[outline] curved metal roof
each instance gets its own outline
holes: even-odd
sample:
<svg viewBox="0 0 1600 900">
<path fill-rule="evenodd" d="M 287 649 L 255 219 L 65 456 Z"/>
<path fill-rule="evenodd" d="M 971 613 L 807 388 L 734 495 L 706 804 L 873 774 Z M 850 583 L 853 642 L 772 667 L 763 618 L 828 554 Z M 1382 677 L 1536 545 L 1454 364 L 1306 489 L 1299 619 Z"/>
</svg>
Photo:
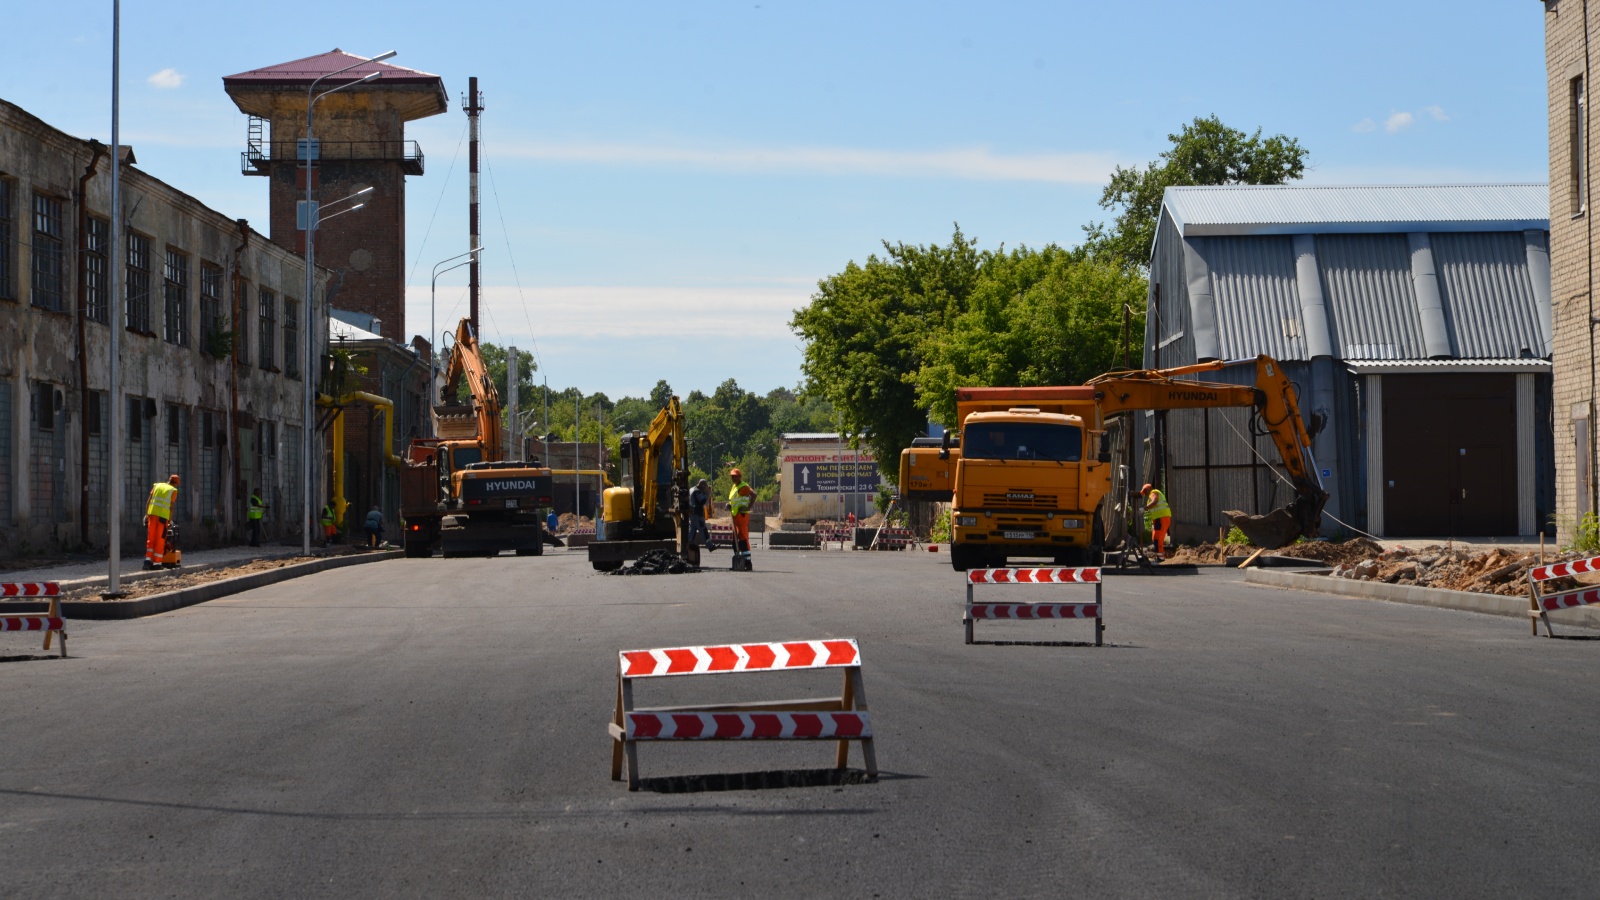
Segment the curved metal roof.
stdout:
<svg viewBox="0 0 1600 900">
<path fill-rule="evenodd" d="M 1247 185 L 1167 187 L 1163 199 L 1163 213 L 1171 218 L 1184 237 L 1201 236 L 1323 233 L 1463 232 L 1549 230 L 1549 189 L 1547 183 L 1528 184 L 1378 185 Z"/>
</svg>

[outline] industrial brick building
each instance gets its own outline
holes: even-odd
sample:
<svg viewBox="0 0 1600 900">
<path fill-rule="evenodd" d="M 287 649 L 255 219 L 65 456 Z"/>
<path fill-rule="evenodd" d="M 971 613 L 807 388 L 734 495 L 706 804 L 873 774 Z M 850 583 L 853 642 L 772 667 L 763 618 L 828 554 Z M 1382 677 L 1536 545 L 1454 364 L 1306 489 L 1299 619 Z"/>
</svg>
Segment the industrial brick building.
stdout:
<svg viewBox="0 0 1600 900">
<path fill-rule="evenodd" d="M 1549 191 L 1554 347 L 1553 415 L 1559 534 L 1563 541 L 1570 539 L 1572 524 L 1600 508 L 1600 485 L 1595 476 L 1596 416 L 1597 351 L 1595 322 L 1600 313 L 1593 294 L 1597 237 L 1592 214 L 1591 172 L 1598 158 L 1593 148 L 1591 119 L 1587 114 L 1587 90 L 1590 83 L 1590 31 L 1600 31 L 1600 6 L 1585 13 L 1587 4 L 1573 0 L 1549 0 L 1542 4 L 1545 23 L 1549 134 Z"/>
<path fill-rule="evenodd" d="M 152 483 L 176 472 L 184 482 L 174 514 L 187 547 L 226 542 L 237 535 L 248 490 L 259 487 L 271 508 L 265 524 L 268 537 L 298 534 L 303 373 L 299 361 L 305 339 L 321 344 L 324 333 L 303 334 L 304 270 L 300 256 L 136 167 L 130 151 L 123 160 L 124 260 L 110 260 L 110 162 L 105 146 L 65 134 L 11 103 L 0 100 L 0 335 L 0 509 L 0 556 L 106 545 L 114 498 L 108 497 L 110 441 L 120 441 L 124 468 L 120 514 L 129 548 L 142 542 L 145 499 Z M 122 429 L 109 434 L 111 328 L 121 328 Z M 126 303 L 111 303 L 111 265 L 125 267 Z M 322 304 L 328 273 L 318 271 L 315 303 Z"/>
<path fill-rule="evenodd" d="M 241 173 L 268 181 L 272 240 L 304 253 L 305 243 L 296 208 L 305 200 L 307 172 L 311 180 L 313 202 L 328 210 L 316 231 L 315 262 L 332 272 L 332 300 L 344 319 L 333 326 L 336 341 L 359 356 L 355 388 L 387 398 L 397 411 L 392 446 L 384 449 L 382 419 L 369 405 L 344 411 L 344 458 L 338 462 L 345 476 L 346 531 L 355 530 L 370 505 L 380 505 L 388 522 L 398 524 L 398 478 L 384 460 L 404 455 L 409 438 L 433 434 L 426 375 L 433 339 L 409 338 L 405 318 L 405 179 L 424 173 L 424 156 L 418 143 L 405 138 L 405 122 L 447 111 L 448 99 L 440 76 L 379 62 L 370 62 L 337 50 L 224 77 L 223 88 L 247 118 L 247 145 L 241 156 Z M 377 80 L 351 85 L 316 101 L 310 166 L 304 160 L 308 91 L 317 80 L 351 66 L 351 71 L 319 82 L 318 93 L 378 72 Z M 338 202 L 371 187 L 358 211 Z M 332 497 L 334 483 L 323 481 Z"/>
<path fill-rule="evenodd" d="M 1144 364 L 1154 368 L 1273 355 L 1299 387 L 1302 413 L 1316 425 L 1313 449 L 1320 477 L 1330 494 L 1323 533 L 1369 532 L 1381 536 L 1500 536 L 1536 534 L 1556 509 L 1551 408 L 1552 295 L 1546 185 L 1356 186 L 1248 186 L 1168 188 L 1152 253 Z M 1291 500 L 1293 493 L 1269 463 L 1279 462 L 1269 438 L 1249 435 L 1249 410 L 1179 410 L 1151 417 L 1140 474 L 1165 484 L 1174 509 L 1174 532 L 1185 539 L 1215 539 L 1227 508 L 1262 514 Z M 1209 380 L 1250 384 L 1254 369 L 1240 365 L 1202 376 Z"/>
</svg>

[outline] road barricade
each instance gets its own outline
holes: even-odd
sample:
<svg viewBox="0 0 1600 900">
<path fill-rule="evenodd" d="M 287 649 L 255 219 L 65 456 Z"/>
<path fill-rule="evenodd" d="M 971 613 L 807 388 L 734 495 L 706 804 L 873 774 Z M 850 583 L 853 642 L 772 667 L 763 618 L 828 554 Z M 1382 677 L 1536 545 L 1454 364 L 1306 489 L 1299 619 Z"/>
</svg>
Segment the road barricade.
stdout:
<svg viewBox="0 0 1600 900">
<path fill-rule="evenodd" d="M 1094 619 L 1095 647 L 1103 644 L 1101 567 L 1047 568 L 1016 568 L 972 569 L 967 572 L 966 604 L 964 617 L 965 643 L 972 644 L 974 622 L 980 619 L 995 620 Z M 1094 599 L 1092 603 L 1072 603 L 1050 602 L 1000 604 L 975 602 L 974 589 L 978 585 L 1094 585 Z"/>
<path fill-rule="evenodd" d="M 51 648 L 53 635 L 60 634 L 60 656 L 67 656 L 67 635 L 59 607 L 59 584 L 55 582 L 31 582 L 27 583 L 0 583 L 0 597 L 10 599 L 33 598 L 48 598 L 49 604 L 46 614 L 16 614 L 0 613 L 0 632 L 18 632 L 35 631 L 44 633 L 43 649 L 47 651 Z"/>
<path fill-rule="evenodd" d="M 827 545 L 834 542 L 839 542 L 841 551 L 847 549 L 853 538 L 853 528 L 840 526 L 842 527 L 817 529 L 815 532 L 819 546 L 823 549 L 827 549 Z"/>
<path fill-rule="evenodd" d="M 1600 556 L 1585 559 L 1532 567 L 1528 574 L 1530 601 L 1529 613 L 1532 635 L 1537 636 L 1538 624 L 1542 620 L 1547 630 L 1547 636 L 1554 638 L 1548 612 L 1600 603 L 1600 586 L 1586 586 L 1545 594 L 1542 588 L 1545 583 L 1555 579 L 1581 574 L 1600 573 Z"/>
<path fill-rule="evenodd" d="M 882 527 L 877 529 L 868 546 L 872 549 L 881 550 L 905 550 L 918 542 L 915 535 L 910 529 L 900 528 Z"/>
<path fill-rule="evenodd" d="M 861 671 L 860 649 L 854 639 L 821 640 L 633 650 L 620 652 L 616 710 L 609 731 L 614 741 L 611 768 L 611 780 L 622 780 L 625 763 L 629 791 L 639 789 L 638 741 L 697 740 L 837 740 L 836 767 L 842 769 L 848 762 L 848 741 L 861 741 L 866 772 L 871 779 L 877 776 L 874 744 Z M 674 707 L 634 708 L 633 681 L 638 678 L 808 670 L 823 668 L 844 669 L 843 688 L 839 697 Z"/>
</svg>

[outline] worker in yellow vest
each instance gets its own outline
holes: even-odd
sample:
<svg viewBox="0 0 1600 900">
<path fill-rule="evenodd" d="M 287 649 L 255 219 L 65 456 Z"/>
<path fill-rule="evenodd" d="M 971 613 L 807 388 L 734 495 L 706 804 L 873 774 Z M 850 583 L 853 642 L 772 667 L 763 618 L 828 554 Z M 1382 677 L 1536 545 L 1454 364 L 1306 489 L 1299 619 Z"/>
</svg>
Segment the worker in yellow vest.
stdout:
<svg viewBox="0 0 1600 900">
<path fill-rule="evenodd" d="M 171 519 L 180 480 L 178 475 L 172 474 L 166 482 L 153 484 L 147 506 L 147 540 L 144 569 L 155 569 L 161 567 L 166 551 L 166 528 Z"/>
<path fill-rule="evenodd" d="M 752 571 L 749 534 L 749 518 L 755 495 L 753 488 L 742 480 L 740 469 L 734 468 L 729 473 L 732 484 L 728 498 L 734 533 L 733 558 L 731 568 L 735 571 Z"/>
<path fill-rule="evenodd" d="M 336 517 L 333 502 L 331 500 L 321 508 L 320 523 L 323 529 L 324 537 L 324 546 L 328 546 L 337 541 L 339 534 L 339 530 L 336 524 Z"/>
<path fill-rule="evenodd" d="M 1144 512 L 1146 528 L 1151 530 L 1157 559 L 1166 559 L 1168 554 L 1164 551 L 1171 520 L 1171 509 L 1162 491 L 1148 483 L 1143 486 L 1141 493 L 1146 498 Z"/>
<path fill-rule="evenodd" d="M 259 490 L 251 490 L 249 494 L 247 516 L 250 532 L 249 547 L 259 547 L 263 516 L 266 506 L 259 494 Z"/>
</svg>

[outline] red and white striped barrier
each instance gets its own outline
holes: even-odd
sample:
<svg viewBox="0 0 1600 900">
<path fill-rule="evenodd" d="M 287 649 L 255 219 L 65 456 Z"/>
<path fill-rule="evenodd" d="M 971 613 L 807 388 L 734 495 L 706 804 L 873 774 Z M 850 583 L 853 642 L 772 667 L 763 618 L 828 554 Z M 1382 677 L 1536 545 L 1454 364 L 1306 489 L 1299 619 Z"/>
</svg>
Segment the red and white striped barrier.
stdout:
<svg viewBox="0 0 1600 900">
<path fill-rule="evenodd" d="M 1097 567 L 1065 568 L 1016 568 L 974 569 L 967 572 L 966 604 L 963 619 L 966 644 L 972 644 L 974 622 L 981 619 L 990 620 L 1093 619 L 1095 626 L 1095 646 L 1103 646 L 1102 591 L 1101 569 Z M 1093 585 L 1095 594 L 1093 603 L 1067 603 L 1049 602 L 1002 604 L 976 602 L 974 592 L 976 585 Z"/>
<path fill-rule="evenodd" d="M 24 632 L 35 631 L 44 633 L 43 649 L 49 650 L 54 636 L 60 634 L 60 655 L 65 658 L 67 636 L 59 606 L 59 584 L 55 582 L 32 582 L 28 583 L 0 583 L 0 598 L 21 598 L 40 597 L 50 599 L 47 614 L 0 614 L 0 632 Z"/>
<path fill-rule="evenodd" d="M 1530 597 L 1530 618 L 1532 633 L 1536 637 L 1539 621 L 1543 621 L 1547 630 L 1547 636 L 1554 638 L 1548 612 L 1574 608 L 1600 603 L 1600 588 L 1587 586 L 1547 594 L 1543 592 L 1542 585 L 1551 580 L 1579 574 L 1600 573 L 1600 556 L 1585 559 L 1534 567 L 1530 569 L 1528 576 Z"/>
<path fill-rule="evenodd" d="M 916 543 L 916 536 L 910 529 L 881 527 L 877 531 L 872 544 L 873 549 L 898 549 L 902 550 Z"/>
<path fill-rule="evenodd" d="M 622 677 L 631 678 L 787 669 L 830 667 L 853 665 L 859 660 L 859 650 L 854 640 L 823 640 L 798 642 L 731 645 L 628 651 L 622 652 L 620 665 Z"/>
<path fill-rule="evenodd" d="M 1097 566 L 1076 568 L 1018 568 L 972 569 L 967 572 L 969 584 L 1092 584 L 1101 582 L 1101 570 Z"/>
<path fill-rule="evenodd" d="M 55 582 L 25 582 L 23 583 L 0 583 L 0 596 L 7 599 L 16 598 L 39 598 L 59 596 L 59 584 Z"/>
<path fill-rule="evenodd" d="M 845 550 L 853 539 L 853 530 L 847 527 L 839 527 L 835 528 L 814 529 L 819 546 L 825 549 L 827 544 L 838 541 Z"/>
<path fill-rule="evenodd" d="M 824 712 L 808 713 L 786 712 L 761 713 L 660 713 L 636 712 L 626 716 L 627 740 L 791 739 L 861 738 L 870 735 L 870 724 L 867 715 L 851 712 Z"/>
<path fill-rule="evenodd" d="M 876 778 L 877 771 L 870 716 L 867 709 L 859 646 L 853 638 L 717 645 L 623 651 L 619 653 L 617 705 L 609 730 L 613 740 L 611 779 L 622 780 L 625 765 L 629 790 L 639 789 L 638 741 L 695 740 L 837 740 L 836 768 L 847 766 L 849 741 L 860 741 L 868 777 Z M 635 709 L 633 697 L 634 678 L 811 670 L 824 668 L 844 669 L 842 695 L 831 698 Z"/>
</svg>

